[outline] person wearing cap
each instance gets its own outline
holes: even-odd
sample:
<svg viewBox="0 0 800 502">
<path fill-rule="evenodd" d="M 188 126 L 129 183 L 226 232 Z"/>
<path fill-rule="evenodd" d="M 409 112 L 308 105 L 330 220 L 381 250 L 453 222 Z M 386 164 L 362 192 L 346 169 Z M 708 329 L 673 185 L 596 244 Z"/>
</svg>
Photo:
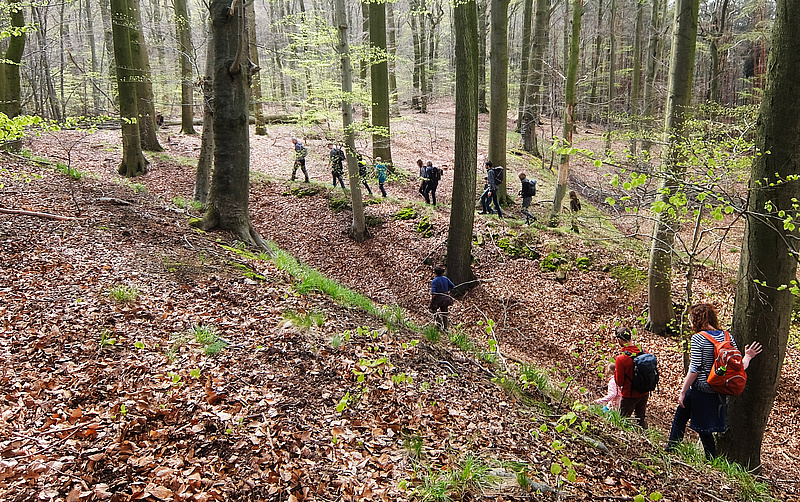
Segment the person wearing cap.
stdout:
<svg viewBox="0 0 800 502">
<path fill-rule="evenodd" d="M 387 197 L 386 191 L 384 187 L 384 183 L 386 182 L 386 166 L 383 162 L 381 157 L 377 156 L 375 159 L 375 168 L 378 179 L 379 187 L 383 197 Z"/>
<path fill-rule="evenodd" d="M 615 332 L 615 336 L 621 349 L 622 353 L 616 357 L 614 376 L 617 385 L 621 390 L 620 415 L 625 418 L 635 414 L 639 425 L 643 428 L 647 428 L 646 416 L 646 410 L 649 393 L 641 393 L 633 389 L 634 364 L 632 354 L 639 354 L 643 350 L 631 342 L 632 330 L 628 327 L 618 327 Z"/>
<path fill-rule="evenodd" d="M 307 150 L 303 143 L 293 136 L 291 140 L 294 146 L 295 152 L 294 156 L 295 160 L 292 172 L 291 181 L 295 181 L 296 174 L 298 167 L 301 169 L 305 177 L 305 182 L 309 183 L 309 176 L 306 167 L 306 160 Z"/>
</svg>

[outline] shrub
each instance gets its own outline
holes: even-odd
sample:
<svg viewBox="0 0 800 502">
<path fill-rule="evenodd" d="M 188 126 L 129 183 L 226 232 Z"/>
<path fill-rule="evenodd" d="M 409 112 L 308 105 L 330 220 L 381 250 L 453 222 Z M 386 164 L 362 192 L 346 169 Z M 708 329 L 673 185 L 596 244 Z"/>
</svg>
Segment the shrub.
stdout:
<svg viewBox="0 0 800 502">
<path fill-rule="evenodd" d="M 407 206 L 400 209 L 394 216 L 394 220 L 408 220 L 413 219 L 417 217 L 417 213 L 415 209 L 411 206 Z"/>
</svg>

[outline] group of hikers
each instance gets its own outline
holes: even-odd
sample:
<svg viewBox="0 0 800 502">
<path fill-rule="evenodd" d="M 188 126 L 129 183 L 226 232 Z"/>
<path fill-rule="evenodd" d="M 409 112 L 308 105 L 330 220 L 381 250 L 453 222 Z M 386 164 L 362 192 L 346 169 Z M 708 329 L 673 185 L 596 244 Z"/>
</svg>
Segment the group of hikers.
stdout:
<svg viewBox="0 0 800 502">
<path fill-rule="evenodd" d="M 346 187 L 343 180 L 344 168 L 343 162 L 346 160 L 346 154 L 342 148 L 330 142 L 327 145 L 329 152 L 329 162 L 332 178 L 333 187 L 336 187 L 338 182 L 343 190 Z M 291 181 L 295 181 L 298 168 L 303 172 L 306 184 L 310 181 L 306 165 L 306 159 L 308 151 L 304 144 L 293 136 L 292 141 L 294 148 L 294 163 L 291 177 Z M 373 193 L 368 183 L 369 171 L 369 164 L 360 152 L 355 152 L 355 156 L 358 163 L 359 178 L 362 183 L 371 196 Z M 379 156 L 375 158 L 375 173 L 377 177 L 380 191 L 383 197 L 387 197 L 385 186 L 387 172 L 387 168 L 381 157 Z"/>
<path fill-rule="evenodd" d="M 716 458 L 717 452 L 713 433 L 726 431 L 727 418 L 726 395 L 739 395 L 743 389 L 750 360 L 762 351 L 761 344 L 756 341 L 746 346 L 742 355 L 730 333 L 720 328 L 716 311 L 713 305 L 701 302 L 690 309 L 690 321 L 696 333 L 691 338 L 690 364 L 677 399 L 678 405 L 674 414 L 666 450 L 673 451 L 684 437 L 687 424 L 698 434 L 708 459 Z M 605 369 L 608 380 L 608 393 L 595 403 L 604 405 L 603 411 L 616 410 L 623 417 L 635 416 L 641 428 L 647 428 L 646 413 L 648 397 L 658 382 L 656 357 L 632 342 L 633 329 L 627 327 L 618 327 L 614 333 L 621 352 Z"/>
</svg>

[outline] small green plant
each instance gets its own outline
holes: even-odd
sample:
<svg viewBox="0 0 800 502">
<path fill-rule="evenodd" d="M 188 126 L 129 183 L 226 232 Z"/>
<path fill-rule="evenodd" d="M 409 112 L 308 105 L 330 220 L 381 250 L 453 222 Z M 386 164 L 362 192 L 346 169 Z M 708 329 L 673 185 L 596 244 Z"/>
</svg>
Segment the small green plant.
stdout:
<svg viewBox="0 0 800 502">
<path fill-rule="evenodd" d="M 587 257 L 578 257 L 576 260 L 576 265 L 578 269 L 582 271 L 586 271 L 590 269 L 589 268 L 591 264 L 591 260 Z"/>
<path fill-rule="evenodd" d="M 433 226 L 428 215 L 425 216 L 423 216 L 417 226 L 417 232 L 421 234 L 422 236 L 427 238 L 433 236 Z"/>
<path fill-rule="evenodd" d="M 434 324 L 429 324 L 423 327 L 423 334 L 428 341 L 432 343 L 436 343 L 440 340 L 441 334 L 439 327 Z"/>
<path fill-rule="evenodd" d="M 108 330 L 104 330 L 101 334 L 100 343 L 100 348 L 112 347 L 115 346 L 117 340 L 112 335 Z"/>
<path fill-rule="evenodd" d="M 286 311 L 284 314 L 284 318 L 291 321 L 294 325 L 304 329 L 310 329 L 312 326 L 321 327 L 324 323 L 326 319 L 323 313 L 316 311 L 312 311 L 301 314 L 293 311 Z"/>
<path fill-rule="evenodd" d="M 350 209 L 350 202 L 347 197 L 339 196 L 332 196 L 328 201 L 328 205 L 332 211 L 337 212 L 342 212 L 346 210 Z"/>
<path fill-rule="evenodd" d="M 569 262 L 563 256 L 556 252 L 551 252 L 541 261 L 540 266 L 541 270 L 546 271 L 554 271 L 558 269 L 563 265 L 565 265 Z"/>
<path fill-rule="evenodd" d="M 218 336 L 218 331 L 216 327 L 212 325 L 193 325 L 190 331 L 196 341 L 203 349 L 206 355 L 216 355 L 226 348 L 228 344 Z"/>
<path fill-rule="evenodd" d="M 646 274 L 644 272 L 629 265 L 621 265 L 610 268 L 609 275 L 613 278 L 617 279 L 622 287 L 631 293 L 634 293 L 642 288 L 646 284 L 647 280 Z"/>
<path fill-rule="evenodd" d="M 85 175 L 79 170 L 71 167 L 58 161 L 55 166 L 56 171 L 60 172 L 65 175 L 76 181 L 81 179 Z"/>
<path fill-rule="evenodd" d="M 351 397 L 349 391 L 347 391 L 345 395 L 341 398 L 335 409 L 338 413 L 342 413 L 347 407 L 351 401 Z"/>
<path fill-rule="evenodd" d="M 403 445 L 404 447 L 412 458 L 418 460 L 422 458 L 422 451 L 423 441 L 421 436 L 417 434 L 412 434 L 408 433 L 403 435 Z"/>
<path fill-rule="evenodd" d="M 201 372 L 199 368 L 194 368 L 189 371 L 191 377 L 196 378 L 196 379 L 199 378 Z"/>
<path fill-rule="evenodd" d="M 394 220 L 408 220 L 413 219 L 417 217 L 417 213 L 415 209 L 411 206 L 407 206 L 400 209 L 394 216 Z"/>
<path fill-rule="evenodd" d="M 172 336 L 170 345 L 167 349 L 165 354 L 170 362 L 174 362 L 182 346 L 186 345 L 188 338 L 183 334 L 173 334 Z"/>
<path fill-rule="evenodd" d="M 136 341 L 133 346 L 137 349 L 141 349 L 140 350 L 145 348 L 145 346 L 144 342 L 140 341 Z"/>
<path fill-rule="evenodd" d="M 524 364 L 520 368 L 520 374 L 519 378 L 522 385 L 526 388 L 532 385 L 544 393 L 550 391 L 551 386 L 549 377 L 546 371 L 532 365 Z"/>
<path fill-rule="evenodd" d="M 196 211 L 200 211 L 203 206 L 199 201 L 193 200 L 187 200 L 179 196 L 173 199 L 173 204 L 177 207 L 181 209 L 191 209 Z"/>
<path fill-rule="evenodd" d="M 119 284 L 112 287 L 109 291 L 109 295 L 113 301 L 119 304 L 126 304 L 134 302 L 139 294 L 138 290 L 134 287 L 128 286 L 123 284 Z"/>
<path fill-rule="evenodd" d="M 122 416 L 126 416 L 128 411 L 126 405 L 123 403 L 121 404 L 119 409 Z"/>
</svg>

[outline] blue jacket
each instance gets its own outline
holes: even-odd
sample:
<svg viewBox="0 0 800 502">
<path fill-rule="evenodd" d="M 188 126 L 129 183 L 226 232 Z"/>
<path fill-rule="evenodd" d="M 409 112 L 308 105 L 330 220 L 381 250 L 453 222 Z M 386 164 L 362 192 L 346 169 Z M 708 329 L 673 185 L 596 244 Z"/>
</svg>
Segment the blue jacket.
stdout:
<svg viewBox="0 0 800 502">
<path fill-rule="evenodd" d="M 441 275 L 443 276 L 438 276 L 432 280 L 431 285 L 431 294 L 446 293 L 455 287 L 448 277 Z"/>
</svg>

